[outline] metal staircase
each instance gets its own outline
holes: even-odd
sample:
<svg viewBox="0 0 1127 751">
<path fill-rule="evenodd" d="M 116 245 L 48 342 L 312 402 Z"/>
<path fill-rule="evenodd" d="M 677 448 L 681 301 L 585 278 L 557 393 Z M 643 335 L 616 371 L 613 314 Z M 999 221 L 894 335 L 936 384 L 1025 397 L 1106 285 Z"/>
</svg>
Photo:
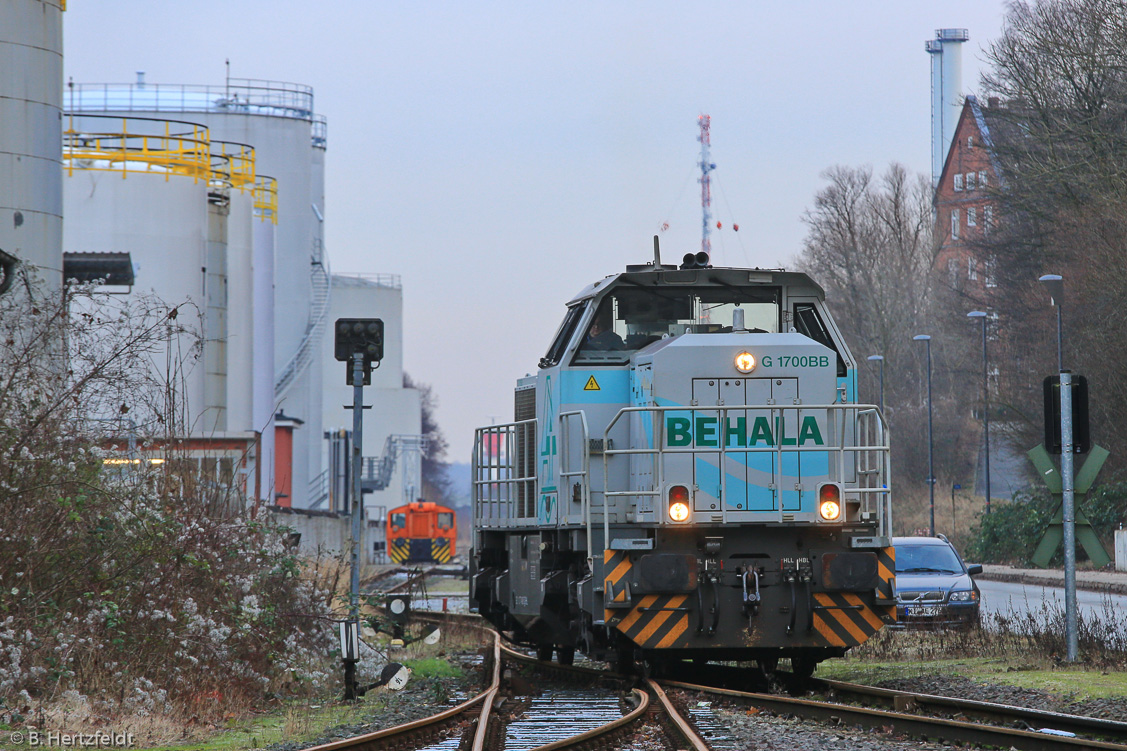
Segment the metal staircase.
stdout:
<svg viewBox="0 0 1127 751">
<path fill-rule="evenodd" d="M 404 482 L 404 504 L 414 500 L 416 490 L 413 479 L 429 444 L 428 437 L 417 435 L 393 434 L 386 438 L 381 456 L 363 458 L 361 479 L 362 493 L 385 490 L 391 482 L 397 463 L 402 463 Z M 311 500 L 309 509 L 318 509 L 332 497 L 332 487 L 339 484 L 333 475 L 334 469 L 330 467 L 321 473 L 309 483 L 308 496 Z M 336 471 L 343 473 L 343 467 Z"/>
<path fill-rule="evenodd" d="M 331 297 L 331 276 L 327 256 L 320 238 L 314 238 L 310 277 L 311 289 L 311 303 L 309 317 L 304 335 L 295 353 L 276 376 L 275 385 L 275 399 L 280 398 L 293 383 L 299 374 L 304 371 L 318 353 L 322 335 L 324 331 Z"/>
</svg>

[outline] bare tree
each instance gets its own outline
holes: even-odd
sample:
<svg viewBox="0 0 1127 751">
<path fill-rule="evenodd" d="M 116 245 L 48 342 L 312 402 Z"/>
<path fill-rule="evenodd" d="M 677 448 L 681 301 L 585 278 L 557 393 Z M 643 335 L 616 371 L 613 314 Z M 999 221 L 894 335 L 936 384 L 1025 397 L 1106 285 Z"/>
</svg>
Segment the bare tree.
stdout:
<svg viewBox="0 0 1127 751">
<path fill-rule="evenodd" d="M 931 185 L 925 176 L 911 174 L 902 166 L 894 163 L 877 179 L 869 168 L 832 167 L 823 174 L 829 184 L 816 195 L 813 207 L 803 216 L 809 230 L 798 264 L 825 288 L 827 302 L 859 362 L 861 399 L 876 402 L 878 371 L 863 358 L 876 353 L 884 357 L 886 411 L 891 420 L 894 439 L 893 459 L 898 476 L 923 483 L 927 475 L 925 349 L 912 338 L 918 334 L 932 334 L 936 475 L 966 475 L 966 461 L 958 446 L 965 436 L 969 410 L 956 408 L 958 379 L 951 377 L 964 362 L 962 342 L 950 342 L 943 336 L 935 302 L 936 278 L 932 272 L 939 246 L 934 233 Z"/>
<path fill-rule="evenodd" d="M 917 363 L 912 335 L 926 332 L 926 314 L 931 296 L 930 272 L 937 249 L 933 236 L 931 191 L 925 176 L 911 174 L 900 164 L 894 164 L 876 181 L 870 168 L 831 167 L 823 175 L 830 183 L 816 195 L 813 208 L 807 211 L 803 219 L 809 228 L 799 266 L 810 273 L 826 290 L 827 302 L 858 358 L 875 353 L 885 356 L 887 394 L 894 395 L 890 403 L 907 399 L 898 370 Z M 875 394 L 875 381 L 870 373 L 865 381 L 866 393 Z"/>
<path fill-rule="evenodd" d="M 997 260 L 997 288 L 992 301 L 1002 317 L 1000 399 L 1010 406 L 1025 443 L 1037 443 L 1041 419 L 1040 378 L 1056 371 L 1055 321 L 1045 293 L 1035 281 L 1043 273 L 1060 273 L 1066 278 L 1065 321 L 1065 366 L 1088 375 L 1092 388 L 1093 430 L 1098 441 L 1112 450 L 1112 461 L 1122 468 L 1127 450 L 1127 409 L 1118 398 L 1127 382 L 1121 363 L 1127 353 L 1127 313 L 1122 302 L 1127 291 L 1127 0 L 1044 0 L 1011 3 L 1002 36 L 986 52 L 991 68 L 983 77 L 983 88 L 1005 102 L 991 110 L 993 149 L 1004 177 L 996 188 L 1000 231 L 983 240 L 980 252 Z"/>
</svg>

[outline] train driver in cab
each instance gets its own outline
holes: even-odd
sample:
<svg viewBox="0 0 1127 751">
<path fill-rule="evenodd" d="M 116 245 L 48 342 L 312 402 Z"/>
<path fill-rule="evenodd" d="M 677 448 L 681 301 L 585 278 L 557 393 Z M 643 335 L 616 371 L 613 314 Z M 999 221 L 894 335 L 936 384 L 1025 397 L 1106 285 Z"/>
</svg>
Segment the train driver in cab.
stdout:
<svg viewBox="0 0 1127 751">
<path fill-rule="evenodd" d="M 624 340 L 612 329 L 612 312 L 610 306 L 604 304 L 596 314 L 581 349 L 591 351 L 616 351 L 625 349 Z"/>
</svg>

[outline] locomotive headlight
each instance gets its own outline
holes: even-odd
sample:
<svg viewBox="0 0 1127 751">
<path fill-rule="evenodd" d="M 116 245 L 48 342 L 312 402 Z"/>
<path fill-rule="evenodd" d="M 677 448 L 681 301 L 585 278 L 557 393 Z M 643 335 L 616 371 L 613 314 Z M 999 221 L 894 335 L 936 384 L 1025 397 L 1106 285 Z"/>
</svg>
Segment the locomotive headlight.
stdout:
<svg viewBox="0 0 1127 751">
<path fill-rule="evenodd" d="M 820 517 L 826 521 L 836 521 L 840 519 L 841 515 L 841 491 L 838 485 L 832 483 L 828 483 L 821 486 L 818 491 L 818 508 Z"/>
<path fill-rule="evenodd" d="M 688 520 L 690 515 L 689 500 L 689 492 L 687 487 L 683 485 L 674 485 L 669 488 L 668 495 L 669 505 L 668 509 L 670 519 L 675 522 L 684 522 Z"/>
<path fill-rule="evenodd" d="M 752 372 L 756 366 L 756 362 L 755 357 L 750 353 L 745 351 L 738 354 L 735 358 L 734 363 L 735 367 L 739 372 L 744 374 Z"/>
</svg>

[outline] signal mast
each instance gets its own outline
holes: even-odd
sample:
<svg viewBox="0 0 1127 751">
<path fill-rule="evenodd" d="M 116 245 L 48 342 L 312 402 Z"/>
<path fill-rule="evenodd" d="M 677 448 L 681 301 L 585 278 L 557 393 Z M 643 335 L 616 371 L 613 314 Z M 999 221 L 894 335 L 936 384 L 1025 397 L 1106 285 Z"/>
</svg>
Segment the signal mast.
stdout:
<svg viewBox="0 0 1127 751">
<path fill-rule="evenodd" d="M 700 130 L 698 140 L 701 144 L 700 162 L 701 176 L 698 181 L 701 185 L 702 227 L 701 251 L 711 255 L 710 233 L 711 229 L 711 197 L 710 172 L 716 168 L 715 164 L 710 162 L 710 116 L 706 114 L 701 114 L 698 119 Z"/>
</svg>

